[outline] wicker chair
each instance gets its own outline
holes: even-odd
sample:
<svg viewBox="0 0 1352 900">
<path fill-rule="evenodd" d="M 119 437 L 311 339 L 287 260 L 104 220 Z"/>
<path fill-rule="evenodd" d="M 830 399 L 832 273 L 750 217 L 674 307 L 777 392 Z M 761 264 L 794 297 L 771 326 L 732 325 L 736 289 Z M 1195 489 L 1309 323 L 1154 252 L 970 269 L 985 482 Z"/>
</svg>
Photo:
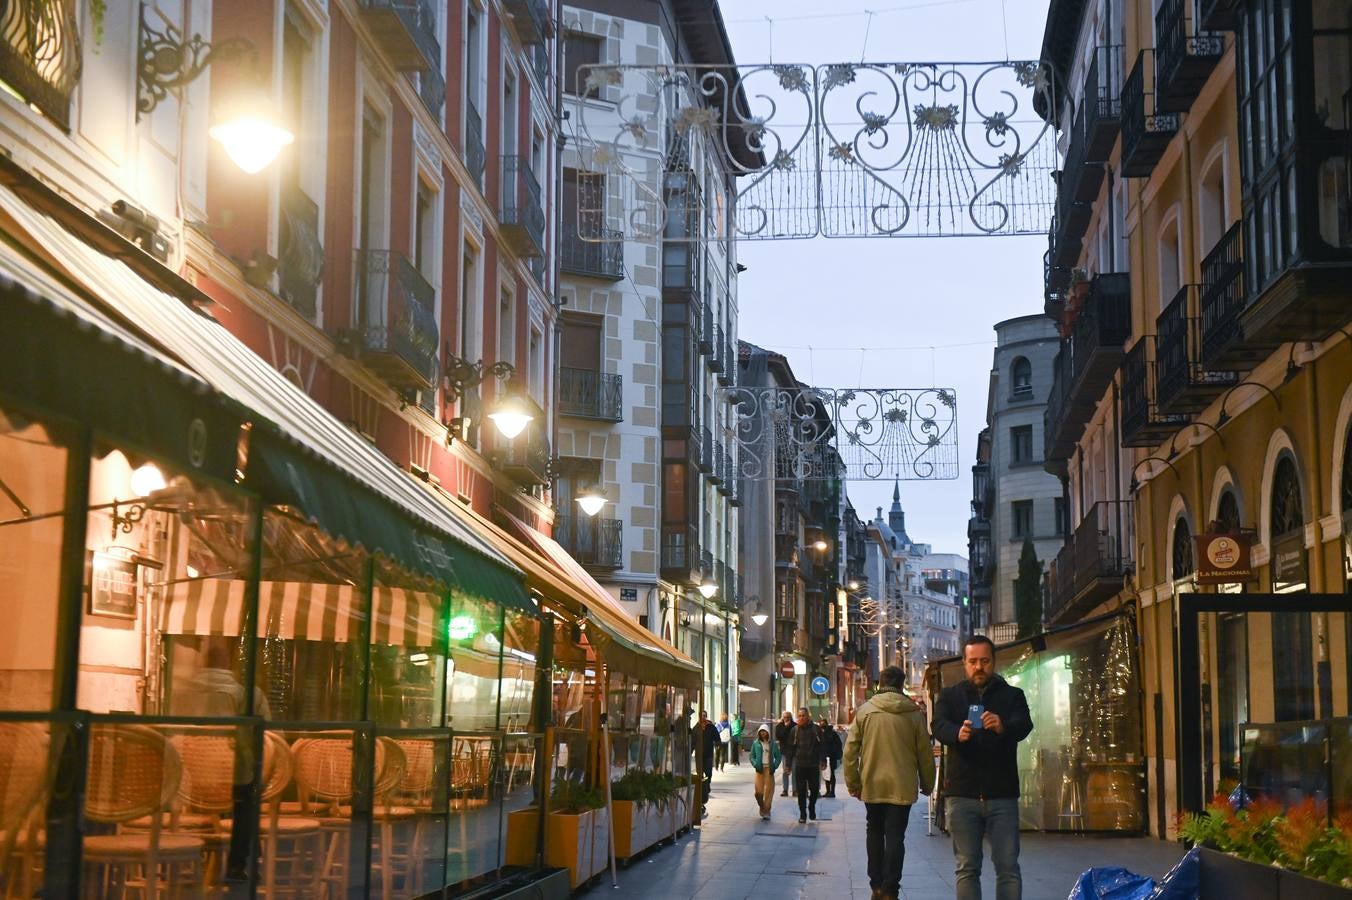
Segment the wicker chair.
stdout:
<svg viewBox="0 0 1352 900">
<path fill-rule="evenodd" d="M 301 808 L 307 814 L 316 815 L 326 838 L 326 849 L 318 878 L 329 896 L 345 896 L 348 891 L 348 865 L 353 785 L 353 737 L 347 733 L 340 733 L 296 740 L 291 749 Z M 375 747 L 377 773 L 383 772 L 386 747 L 378 741 Z"/>
<path fill-rule="evenodd" d="M 84 889 L 102 897 L 124 893 L 129 889 L 142 889 L 149 900 L 154 900 L 163 890 L 171 898 L 187 892 L 194 896 L 200 894 L 200 878 L 205 842 L 200 836 L 163 832 L 161 815 L 170 807 L 179 787 L 182 771 L 179 753 L 160 733 L 146 726 L 104 725 L 91 728 L 85 808 L 86 818 L 92 822 L 119 826 L 142 817 L 149 817 L 150 830 L 88 835 L 83 840 L 83 857 L 89 876 L 83 880 Z"/>
<path fill-rule="evenodd" d="M 324 854 L 324 830 L 320 820 L 312 817 L 282 814 L 281 794 L 292 784 L 294 769 L 291 748 L 279 734 L 269 731 L 264 733 L 264 766 L 261 798 L 264 808 L 260 823 L 260 834 L 264 855 L 262 894 L 269 897 L 284 896 L 309 897 L 318 894 L 321 862 Z"/>
<path fill-rule="evenodd" d="M 48 738 L 44 724 L 33 722 L 0 722 L 0 880 L 5 898 L 34 896 L 42 874 L 41 833 L 41 812 L 49 781 L 49 759 Z"/>
</svg>

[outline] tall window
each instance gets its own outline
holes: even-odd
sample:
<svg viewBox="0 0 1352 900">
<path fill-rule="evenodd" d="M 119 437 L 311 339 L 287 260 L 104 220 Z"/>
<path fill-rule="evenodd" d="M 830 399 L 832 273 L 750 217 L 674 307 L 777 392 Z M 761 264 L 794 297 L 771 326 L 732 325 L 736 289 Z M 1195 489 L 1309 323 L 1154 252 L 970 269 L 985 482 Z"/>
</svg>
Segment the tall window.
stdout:
<svg viewBox="0 0 1352 900">
<path fill-rule="evenodd" d="M 1033 445 L 1033 425 L 1025 425 L 1010 427 L 1011 454 L 1012 464 L 1025 464 L 1034 462 Z"/>
<path fill-rule="evenodd" d="M 531 327 L 528 348 L 528 361 L 529 371 L 528 375 L 530 396 L 540 405 L 544 406 L 544 384 L 545 380 L 544 371 L 544 340 L 539 328 Z"/>
<path fill-rule="evenodd" d="M 1019 539 L 1033 537 L 1033 500 L 1025 500 L 1015 501 L 1011 504 L 1012 522 L 1012 537 Z"/>
<path fill-rule="evenodd" d="M 498 347 L 497 360 L 515 364 L 516 354 L 516 328 L 515 299 L 511 291 L 505 287 L 501 290 L 498 320 Z"/>
<path fill-rule="evenodd" d="M 1017 357 L 1011 367 L 1012 394 L 1016 398 L 1024 398 L 1032 395 L 1032 367 L 1030 361 L 1024 357 Z"/>
<path fill-rule="evenodd" d="M 1055 528 L 1057 535 L 1062 536 L 1066 535 L 1069 530 L 1069 520 L 1067 512 L 1066 498 L 1062 496 L 1054 497 Z"/>
<path fill-rule="evenodd" d="M 1191 578 L 1194 570 L 1192 537 L 1187 521 L 1181 517 L 1176 520 L 1173 536 L 1171 559 L 1171 580 L 1178 582 Z"/>
<path fill-rule="evenodd" d="M 1315 715 L 1314 669 L 1311 618 L 1309 613 L 1283 612 L 1271 616 L 1272 659 L 1282 661 L 1282 665 L 1273 667 L 1274 713 L 1276 721 L 1313 719 Z M 1272 487 L 1270 523 L 1272 551 L 1272 577 L 1274 591 L 1284 587 L 1304 587 L 1294 582 L 1305 580 L 1306 576 L 1286 573 L 1303 572 L 1305 568 L 1303 534 L 1305 521 L 1300 484 L 1294 461 L 1287 455 L 1277 462 Z M 1290 561 L 1293 556 L 1299 558 L 1295 565 Z"/>
<path fill-rule="evenodd" d="M 1160 233 L 1158 245 L 1159 285 L 1159 305 L 1161 309 L 1173 299 L 1179 291 L 1181 258 L 1180 248 L 1179 221 L 1176 215 L 1166 223 Z"/>
<path fill-rule="evenodd" d="M 567 93 L 590 98 L 599 97 L 599 89 L 595 86 L 587 86 L 587 72 L 579 69 L 584 66 L 595 65 L 601 63 L 602 37 L 580 32 L 570 31 L 565 34 L 563 43 L 565 66 L 564 88 Z"/>
</svg>

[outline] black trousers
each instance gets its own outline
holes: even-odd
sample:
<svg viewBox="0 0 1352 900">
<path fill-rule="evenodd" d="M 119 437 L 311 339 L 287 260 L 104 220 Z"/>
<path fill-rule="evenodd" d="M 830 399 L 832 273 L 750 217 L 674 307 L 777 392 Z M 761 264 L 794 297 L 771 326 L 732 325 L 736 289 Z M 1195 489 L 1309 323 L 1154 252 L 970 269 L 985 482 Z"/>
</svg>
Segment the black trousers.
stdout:
<svg viewBox="0 0 1352 900">
<path fill-rule="evenodd" d="M 905 834 L 912 805 L 878 803 L 866 803 L 866 846 L 870 886 L 889 896 L 899 895 L 905 851 L 904 844 Z"/>
<path fill-rule="evenodd" d="M 818 766 L 795 766 L 793 770 L 795 787 L 801 816 L 810 812 L 815 815 L 816 805 L 820 792 L 820 770 Z"/>
<path fill-rule="evenodd" d="M 828 794 L 834 795 L 836 780 L 836 773 L 838 762 L 837 760 L 828 760 L 828 771 L 825 778 L 826 790 Z"/>
</svg>

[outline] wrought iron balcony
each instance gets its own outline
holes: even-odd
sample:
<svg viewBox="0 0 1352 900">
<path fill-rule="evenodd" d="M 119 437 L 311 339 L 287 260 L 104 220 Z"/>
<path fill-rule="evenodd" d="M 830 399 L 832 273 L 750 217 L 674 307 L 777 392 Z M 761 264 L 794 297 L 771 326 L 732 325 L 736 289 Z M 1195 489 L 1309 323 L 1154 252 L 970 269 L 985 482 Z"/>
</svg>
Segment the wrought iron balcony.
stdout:
<svg viewBox="0 0 1352 900">
<path fill-rule="evenodd" d="M 1156 62 L 1154 50 L 1140 50 L 1136 63 L 1124 84 L 1121 103 L 1122 115 L 1122 140 L 1121 170 L 1124 177 L 1149 177 L 1179 127 L 1178 116 L 1158 108 L 1156 90 Z"/>
<path fill-rule="evenodd" d="M 682 525 L 668 525 L 663 527 L 661 549 L 661 573 L 663 578 L 680 584 L 693 584 L 697 579 L 700 555 L 698 535 L 693 527 Z"/>
<path fill-rule="evenodd" d="M 281 223 L 277 271 L 279 296 L 306 318 L 313 318 L 316 312 L 318 287 L 321 280 L 325 261 L 323 248 L 320 242 L 318 205 L 294 184 L 284 184 L 280 192 Z"/>
<path fill-rule="evenodd" d="M 623 422 L 622 400 L 623 383 L 621 374 L 605 373 L 595 370 L 561 367 L 560 382 L 559 413 L 563 415 L 614 422 Z"/>
<path fill-rule="evenodd" d="M 546 221 L 541 198 L 541 189 L 527 157 L 515 155 L 502 156 L 501 180 L 502 197 L 499 215 L 504 240 L 518 255 L 531 257 L 542 256 L 544 252 Z"/>
<path fill-rule="evenodd" d="M 972 466 L 973 490 L 972 509 L 979 516 L 989 517 L 994 511 L 994 497 L 995 485 L 990 473 L 990 467 L 988 463 L 978 463 Z"/>
<path fill-rule="evenodd" d="M 466 102 L 466 113 L 464 162 L 471 178 L 482 192 L 484 182 L 485 154 L 482 119 L 472 102 Z"/>
<path fill-rule="evenodd" d="M 1156 342 L 1154 335 L 1143 335 L 1126 354 L 1122 364 L 1121 403 L 1121 444 L 1125 447 L 1152 447 L 1171 436 L 1191 419 L 1187 414 L 1165 414 L 1159 411 L 1157 400 L 1157 365 L 1155 355 Z"/>
<path fill-rule="evenodd" d="M 698 349 L 701 354 L 713 355 L 716 335 L 714 328 L 714 312 L 712 298 L 708 298 L 710 302 L 701 305 L 700 312 L 700 326 L 698 338 Z"/>
<path fill-rule="evenodd" d="M 564 226 L 563 230 L 561 262 L 562 271 L 569 274 L 612 281 L 621 280 L 624 276 L 624 245 L 621 233 L 612 229 L 603 229 L 602 241 L 585 241 L 573 227 Z"/>
<path fill-rule="evenodd" d="M 1129 541 L 1124 537 L 1128 532 L 1133 511 L 1131 501 L 1100 501 L 1092 506 L 1067 543 L 1058 554 L 1054 564 L 1054 575 L 1049 576 L 1050 597 L 1045 617 L 1048 624 L 1065 624 L 1073 621 L 1120 591 L 1133 566 Z"/>
<path fill-rule="evenodd" d="M 709 481 L 720 488 L 725 476 L 725 459 L 726 453 L 717 438 L 717 434 L 713 434 L 711 438 L 711 463 L 708 473 Z"/>
<path fill-rule="evenodd" d="M 437 37 L 435 14 L 430 0 L 362 0 L 361 8 L 362 18 L 376 43 L 394 68 L 401 71 L 419 71 L 440 66 L 441 50 Z"/>
<path fill-rule="evenodd" d="M 622 537 L 624 524 L 617 519 L 571 515 L 560 515 L 555 522 L 554 536 L 576 561 L 589 568 L 614 570 L 623 567 Z"/>
<path fill-rule="evenodd" d="M 1108 158 L 1121 126 L 1121 103 L 1123 60 L 1123 48 L 1120 44 L 1096 47 L 1087 72 L 1083 101 L 1083 132 L 1086 158 L 1090 161 L 1102 161 Z"/>
<path fill-rule="evenodd" d="M 65 131 L 70 129 L 70 98 L 81 77 L 83 58 L 77 0 L 11 0 L 0 8 L 0 80 Z"/>
<path fill-rule="evenodd" d="M 731 386 L 735 384 L 738 365 L 736 354 L 735 343 L 732 339 L 730 333 L 725 333 L 720 325 L 719 336 L 722 343 L 722 352 L 723 368 L 717 372 L 717 381 L 722 386 Z"/>
<path fill-rule="evenodd" d="M 361 360 L 396 389 L 428 389 L 435 385 L 440 339 L 434 311 L 436 292 L 404 255 L 390 250 L 359 250 L 356 254 L 356 297 Z"/>
<path fill-rule="evenodd" d="M 1070 227 L 1076 223 L 1062 218 L 1062 202 L 1058 192 L 1057 213 L 1052 216 L 1049 229 L 1049 247 L 1048 260 L 1052 268 L 1065 272 L 1068 278 L 1070 272 L 1078 260 L 1082 251 L 1084 231 L 1087 220 L 1076 228 Z M 1075 210 L 1074 215 L 1078 220 L 1086 205 L 1071 203 L 1070 207 Z"/>
<path fill-rule="evenodd" d="M 1224 40 L 1222 34 L 1196 30 L 1192 17 L 1195 0 L 1164 0 L 1155 16 L 1157 49 L 1156 108 L 1166 112 L 1187 112 L 1224 52 Z"/>
<path fill-rule="evenodd" d="M 1072 368 L 1067 397 L 1069 406 L 1085 411 L 1090 410 L 1102 395 L 1121 361 L 1124 343 L 1131 335 L 1130 281 L 1127 273 L 1097 274 L 1091 282 L 1087 298 L 1074 323 L 1070 339 Z"/>
<path fill-rule="evenodd" d="M 1234 31 L 1239 27 L 1240 18 L 1241 0 L 1201 0 L 1200 26 L 1204 29 L 1211 31 Z"/>
<path fill-rule="evenodd" d="M 1156 400 L 1159 410 L 1164 413 L 1195 413 L 1203 409 L 1221 392 L 1238 381 L 1238 373 L 1226 371 L 1209 371 L 1202 363 L 1200 301 L 1198 285 L 1184 285 L 1157 319 L 1156 358 Z"/>
<path fill-rule="evenodd" d="M 498 441 L 497 458 L 503 471 L 523 485 L 530 486 L 548 484 L 550 480 L 551 449 L 547 434 L 545 413 L 533 401 L 525 400 L 526 405 L 530 407 L 534 417 L 524 430 L 515 439 Z"/>
<path fill-rule="evenodd" d="M 1088 134 L 1085 121 L 1090 103 L 1083 103 L 1073 121 L 1069 136 L 1070 140 L 1062 170 L 1058 176 L 1056 216 L 1063 235 L 1076 235 L 1081 239 L 1091 217 L 1093 201 L 1097 198 L 1105 173 L 1101 160 L 1091 161 L 1089 157 Z"/>
<path fill-rule="evenodd" d="M 698 453 L 697 464 L 700 471 L 706 474 L 713 472 L 714 462 L 714 444 L 712 432 L 707 426 L 701 426 L 698 430 Z"/>
<path fill-rule="evenodd" d="M 446 97 L 446 82 L 438 66 L 419 73 L 418 78 L 419 95 L 424 105 L 435 120 L 440 121 Z"/>
<path fill-rule="evenodd" d="M 544 0 L 504 0 L 504 6 L 513 27 L 522 45 L 542 44 L 553 31 L 548 5 Z"/>
<path fill-rule="evenodd" d="M 723 373 L 725 365 L 726 344 L 721 323 L 714 326 L 713 348 L 708 360 L 709 368 L 716 373 Z"/>
<path fill-rule="evenodd" d="M 1245 303 L 1243 244 L 1243 232 L 1241 224 L 1236 222 L 1205 257 L 1201 265 L 1202 281 L 1200 288 L 1201 322 L 1201 360 L 1207 371 L 1244 371 L 1252 367 L 1267 351 L 1247 346 L 1240 320 Z"/>
</svg>

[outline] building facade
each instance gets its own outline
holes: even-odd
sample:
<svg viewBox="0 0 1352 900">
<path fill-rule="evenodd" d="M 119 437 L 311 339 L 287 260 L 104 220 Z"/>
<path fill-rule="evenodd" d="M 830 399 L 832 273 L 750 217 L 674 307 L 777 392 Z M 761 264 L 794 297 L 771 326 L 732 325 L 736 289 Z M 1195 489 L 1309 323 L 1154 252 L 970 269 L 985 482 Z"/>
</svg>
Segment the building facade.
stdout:
<svg viewBox="0 0 1352 900">
<path fill-rule="evenodd" d="M 674 642 L 707 668 L 706 702 L 712 715 L 734 710 L 737 702 L 737 507 L 740 501 L 728 406 L 719 393 L 736 379 L 737 269 L 735 246 L 703 210 L 730 208 L 735 186 L 726 152 L 741 153 L 740 164 L 754 166 L 759 158 L 744 147 L 730 149 L 697 130 L 677 132 L 673 122 L 655 122 L 656 133 L 638 137 L 622 127 L 632 105 L 651 111 L 671 104 L 655 92 L 674 89 L 633 66 L 735 64 L 716 4 L 706 0 L 625 4 L 577 2 L 564 7 L 564 111 L 572 132 L 563 156 L 561 205 L 561 295 L 559 508 L 566 511 L 559 531 L 566 545 L 648 629 Z M 626 195 L 632 191 L 665 199 L 668 216 L 663 235 L 648 241 L 627 230 Z M 595 519 L 579 515 L 566 500 L 596 485 L 613 502 Z M 626 136 L 612 143 L 621 165 L 599 163 L 587 135 Z M 700 98 L 683 93 L 681 104 L 699 104 Z"/>
<path fill-rule="evenodd" d="M 989 381 L 987 421 L 983 448 L 989 455 L 974 491 L 973 504 L 989 522 L 989 548 L 982 578 L 989 592 L 989 613 L 982 613 L 986 628 L 997 637 L 1016 629 L 1014 586 L 1024 541 L 1031 539 L 1040 564 L 1045 568 L 1060 548 L 1065 526 L 1065 508 L 1060 481 L 1043 470 L 1042 439 L 1044 413 L 1052 382 L 1052 364 L 1059 345 L 1054 323 L 1043 315 L 1031 315 L 996 323 L 997 342 Z"/>
<path fill-rule="evenodd" d="M 1284 801 L 1325 791 L 1317 770 L 1308 783 L 1284 783 L 1279 761 L 1263 752 L 1293 735 L 1296 721 L 1345 718 L 1349 711 L 1349 623 L 1341 595 L 1346 590 L 1349 388 L 1349 160 L 1347 48 L 1352 37 L 1352 14 L 1344 3 L 1054 2 L 1042 52 L 1066 90 L 1053 115 L 1068 142 L 1048 260 L 1047 306 L 1063 335 L 1047 422 L 1046 457 L 1070 496 L 1072 531 L 1049 576 L 1049 622 L 1070 623 L 1122 604 L 1135 609 L 1142 647 L 1148 828 L 1171 836 L 1179 809 L 1197 809 L 1212 791 L 1234 779 Z M 1198 583 L 1194 536 L 1218 533 L 1252 546 L 1252 576 L 1214 587 Z"/>
</svg>

